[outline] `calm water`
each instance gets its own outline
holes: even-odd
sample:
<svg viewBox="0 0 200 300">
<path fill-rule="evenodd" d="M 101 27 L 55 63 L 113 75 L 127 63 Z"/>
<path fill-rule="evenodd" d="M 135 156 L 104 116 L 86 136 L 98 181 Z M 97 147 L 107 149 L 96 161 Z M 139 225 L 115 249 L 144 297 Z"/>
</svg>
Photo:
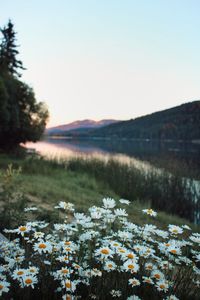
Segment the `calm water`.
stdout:
<svg viewBox="0 0 200 300">
<path fill-rule="evenodd" d="M 112 157 L 122 162 L 126 163 L 132 161 L 138 169 L 142 166 L 147 170 L 153 166 L 158 171 L 165 169 L 171 173 L 175 173 L 185 178 L 192 178 L 197 192 L 193 202 L 195 206 L 194 213 L 194 222 L 199 224 L 200 220 L 199 202 L 200 198 L 200 144 L 187 143 L 187 144 L 180 143 L 164 142 L 138 141 L 131 141 L 123 140 L 125 141 L 113 140 L 73 140 L 61 138 L 51 138 L 35 143 L 28 143 L 25 145 L 29 148 L 33 148 L 41 154 L 49 158 L 68 158 L 74 156 L 86 156 L 100 158 L 106 160 Z"/>
<path fill-rule="evenodd" d="M 61 138 L 51 138 L 35 143 L 26 143 L 27 147 L 36 149 L 40 153 L 48 157 L 61 157 L 63 158 L 73 156 L 89 156 L 107 159 L 110 157 L 114 157 L 122 162 L 133 161 L 137 164 L 149 165 L 149 163 L 157 167 L 166 169 L 172 172 L 177 171 L 187 177 L 200 178 L 200 144 L 164 142 L 141 141 L 113 140 L 84 140 L 73 140 Z"/>
</svg>

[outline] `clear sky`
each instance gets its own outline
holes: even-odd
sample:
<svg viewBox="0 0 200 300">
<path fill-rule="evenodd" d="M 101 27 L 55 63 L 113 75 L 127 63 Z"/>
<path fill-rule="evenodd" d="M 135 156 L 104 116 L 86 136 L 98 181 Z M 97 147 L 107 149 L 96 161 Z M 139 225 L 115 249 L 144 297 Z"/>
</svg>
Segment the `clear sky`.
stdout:
<svg viewBox="0 0 200 300">
<path fill-rule="evenodd" d="M 0 26 L 3 27 L 7 22 L 9 18 L 14 22 L 18 40 L 20 53 L 19 57 L 27 68 L 23 75 L 23 80 L 33 87 L 38 101 L 45 101 L 50 111 L 50 121 L 48 126 L 67 123 L 71 121 L 88 118 L 96 120 L 104 118 L 128 119 L 191 101 L 200 99 L 200 0 L 31 0 L 14 0 L 10 1 L 0 0 Z"/>
</svg>

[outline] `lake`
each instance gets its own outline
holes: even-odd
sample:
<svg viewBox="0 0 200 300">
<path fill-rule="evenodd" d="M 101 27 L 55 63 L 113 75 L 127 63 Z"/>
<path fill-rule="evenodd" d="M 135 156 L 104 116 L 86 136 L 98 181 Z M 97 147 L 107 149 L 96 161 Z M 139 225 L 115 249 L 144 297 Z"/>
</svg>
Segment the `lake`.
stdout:
<svg viewBox="0 0 200 300">
<path fill-rule="evenodd" d="M 105 160 L 112 158 L 124 163 L 133 163 L 137 168 L 152 169 L 152 167 L 159 172 L 165 170 L 172 174 L 178 175 L 187 180 L 189 185 L 191 184 L 191 178 L 195 186 L 195 195 L 193 198 L 193 208 L 191 208 L 193 212 L 193 221 L 196 223 L 200 223 L 200 144 L 196 143 L 177 143 L 169 141 L 131 141 L 125 140 L 91 139 L 84 139 L 80 140 L 61 138 L 46 138 L 45 140 L 34 143 L 28 143 L 25 145 L 29 148 L 33 148 L 41 154 L 49 158 L 67 158 L 76 156 L 77 157 L 83 156 L 99 158 Z"/>
<path fill-rule="evenodd" d="M 29 148 L 33 148 L 41 154 L 52 159 L 54 157 L 65 158 L 73 156 L 86 156 L 97 157 L 103 159 L 114 158 L 123 162 L 133 161 L 137 165 L 148 165 L 150 164 L 158 168 L 164 168 L 171 172 L 177 172 L 181 175 L 192 178 L 196 178 L 200 179 L 200 143 L 179 143 L 168 141 L 141 141 L 98 139 L 79 139 L 79 140 L 63 138 L 46 138 L 45 140 L 34 143 L 28 143 L 25 145 Z"/>
</svg>

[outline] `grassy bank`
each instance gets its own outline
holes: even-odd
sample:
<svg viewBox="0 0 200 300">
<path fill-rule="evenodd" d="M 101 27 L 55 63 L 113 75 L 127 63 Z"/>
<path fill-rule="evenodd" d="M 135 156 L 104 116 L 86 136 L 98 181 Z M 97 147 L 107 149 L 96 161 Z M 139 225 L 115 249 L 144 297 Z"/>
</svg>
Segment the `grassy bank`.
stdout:
<svg viewBox="0 0 200 300">
<path fill-rule="evenodd" d="M 135 223 L 141 224 L 147 221 L 145 215 L 141 215 L 141 210 L 148 207 L 152 207 L 160 211 L 159 217 L 154 222 L 156 225 L 163 226 L 170 223 L 182 224 L 187 222 L 173 215 L 175 211 L 172 206 L 170 201 L 177 201 L 177 211 L 180 204 L 180 211 L 184 205 L 182 201 L 189 191 L 177 180 L 170 181 L 166 174 L 160 177 L 156 172 L 148 175 L 143 170 L 139 170 L 132 166 L 126 166 L 112 160 L 106 163 L 95 159 L 90 160 L 84 159 L 71 159 L 66 162 L 48 161 L 41 158 L 33 157 L 28 157 L 24 159 L 4 155 L 0 155 L 0 168 L 5 170 L 10 163 L 15 168 L 21 167 L 22 171 L 14 180 L 13 184 L 16 191 L 20 188 L 27 197 L 26 201 L 34 205 L 39 206 L 42 216 L 48 220 L 50 214 L 48 213 L 51 209 L 52 205 L 56 204 L 60 201 L 68 201 L 74 203 L 78 210 L 84 211 L 89 207 L 93 205 L 99 205 L 103 197 L 123 198 L 131 200 L 131 204 L 128 210 L 130 217 Z M 189 201 L 184 200 L 187 210 L 189 206 Z"/>
</svg>

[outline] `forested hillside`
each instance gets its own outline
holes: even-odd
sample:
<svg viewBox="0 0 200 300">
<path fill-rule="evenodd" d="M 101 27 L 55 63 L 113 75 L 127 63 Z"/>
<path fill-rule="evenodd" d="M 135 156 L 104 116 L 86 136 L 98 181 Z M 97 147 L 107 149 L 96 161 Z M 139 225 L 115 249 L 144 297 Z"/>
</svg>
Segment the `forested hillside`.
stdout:
<svg viewBox="0 0 200 300">
<path fill-rule="evenodd" d="M 200 101 L 196 101 L 188 103 L 176 107 L 158 112 L 138 118 L 133 120 L 119 122 L 96 130 L 89 133 L 91 136 L 102 137 L 132 138 L 147 139 L 171 139 L 175 140 L 179 139 L 184 140 L 189 140 L 200 139 Z"/>
</svg>

